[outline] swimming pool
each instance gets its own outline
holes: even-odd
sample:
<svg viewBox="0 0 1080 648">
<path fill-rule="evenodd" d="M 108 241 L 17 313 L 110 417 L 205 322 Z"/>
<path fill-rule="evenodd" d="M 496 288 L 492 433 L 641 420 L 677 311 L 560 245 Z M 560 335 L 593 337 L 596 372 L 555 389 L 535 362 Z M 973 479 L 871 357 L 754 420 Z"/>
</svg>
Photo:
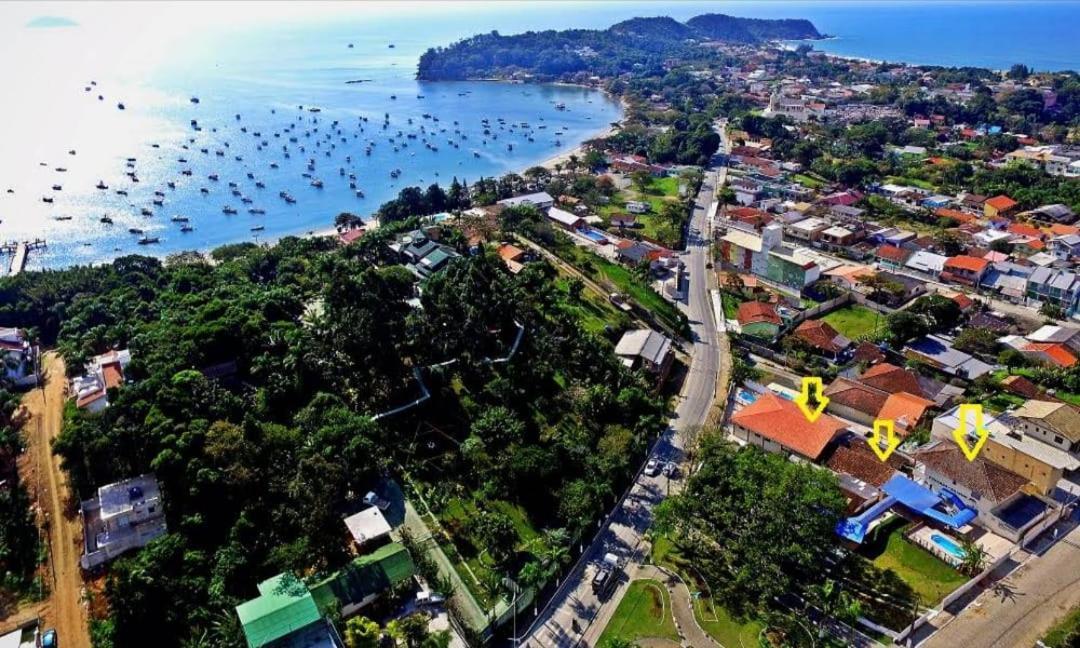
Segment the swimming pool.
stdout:
<svg viewBox="0 0 1080 648">
<path fill-rule="evenodd" d="M 931 540 L 948 553 L 959 560 L 963 560 L 965 556 L 965 553 L 962 547 L 949 538 L 936 533 L 931 535 Z"/>
<path fill-rule="evenodd" d="M 604 234 L 596 230 L 590 229 L 585 229 L 581 231 L 582 235 L 597 243 L 603 244 L 608 242 L 608 240 Z"/>
<path fill-rule="evenodd" d="M 756 394 L 746 389 L 739 389 L 736 395 L 737 401 L 743 403 L 747 404 L 751 404 L 755 402 L 757 398 Z"/>
</svg>

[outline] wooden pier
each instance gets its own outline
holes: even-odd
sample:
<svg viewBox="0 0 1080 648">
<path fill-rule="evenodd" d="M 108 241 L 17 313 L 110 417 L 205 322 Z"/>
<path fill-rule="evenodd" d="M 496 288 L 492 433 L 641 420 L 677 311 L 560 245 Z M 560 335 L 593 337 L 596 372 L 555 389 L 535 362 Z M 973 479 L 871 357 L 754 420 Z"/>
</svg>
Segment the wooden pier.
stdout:
<svg viewBox="0 0 1080 648">
<path fill-rule="evenodd" d="M 25 269 L 29 256 L 30 251 L 47 247 L 45 239 L 36 239 L 32 241 L 11 242 L 0 244 L 0 252 L 13 255 L 8 270 L 8 276 L 14 276 L 19 274 Z"/>
</svg>

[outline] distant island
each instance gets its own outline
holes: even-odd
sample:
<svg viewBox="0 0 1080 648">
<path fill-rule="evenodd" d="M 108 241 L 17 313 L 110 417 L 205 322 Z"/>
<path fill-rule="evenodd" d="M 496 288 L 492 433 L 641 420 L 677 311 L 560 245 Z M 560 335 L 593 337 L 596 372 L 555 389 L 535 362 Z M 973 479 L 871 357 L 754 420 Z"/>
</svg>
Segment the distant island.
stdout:
<svg viewBox="0 0 1080 648">
<path fill-rule="evenodd" d="M 682 23 L 670 17 L 633 18 L 616 24 L 605 30 L 575 30 L 532 32 L 508 36 L 493 32 L 474 36 L 445 47 L 428 49 L 420 58 L 417 74 L 419 80 L 457 80 L 511 77 L 518 74 L 527 74 L 540 80 L 550 80 L 577 73 L 611 76 L 631 72 L 659 72 L 667 59 L 676 58 L 685 60 L 708 56 L 708 43 L 719 42 L 751 45 L 774 40 L 808 40 L 825 38 L 808 19 L 748 19 L 719 14 L 704 14 Z"/>
</svg>

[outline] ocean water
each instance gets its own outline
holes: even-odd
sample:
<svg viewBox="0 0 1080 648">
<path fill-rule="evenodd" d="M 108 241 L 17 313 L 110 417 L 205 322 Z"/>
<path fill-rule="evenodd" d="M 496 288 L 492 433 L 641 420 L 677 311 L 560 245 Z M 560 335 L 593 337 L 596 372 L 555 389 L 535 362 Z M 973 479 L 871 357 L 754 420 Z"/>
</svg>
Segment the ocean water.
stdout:
<svg viewBox="0 0 1080 648">
<path fill-rule="evenodd" d="M 603 27 L 633 16 L 670 15 L 680 20 L 711 11 L 751 17 L 803 17 L 835 37 L 814 47 L 843 55 L 924 63 L 1005 67 L 1020 61 L 1038 69 L 1080 68 L 1080 2 L 884 2 L 763 0 L 714 2 L 220 3 L 6 3 L 0 6 L 0 82 L 5 97 L 0 106 L 0 241 L 46 238 L 49 248 L 30 255 L 30 269 L 98 262 L 133 252 L 159 254 L 326 229 L 341 210 L 367 215 L 405 186 L 496 175 L 530 166 L 578 144 L 620 117 L 619 107 L 602 94 L 577 88 L 486 83 L 420 83 L 413 79 L 421 52 L 479 32 Z M 141 247 L 130 227 L 161 241 Z M 192 231 L 183 233 L 174 217 L 187 218 Z M 280 190 L 296 197 L 293 205 L 279 198 Z M 496 138 L 483 135 L 483 118 Z"/>
</svg>

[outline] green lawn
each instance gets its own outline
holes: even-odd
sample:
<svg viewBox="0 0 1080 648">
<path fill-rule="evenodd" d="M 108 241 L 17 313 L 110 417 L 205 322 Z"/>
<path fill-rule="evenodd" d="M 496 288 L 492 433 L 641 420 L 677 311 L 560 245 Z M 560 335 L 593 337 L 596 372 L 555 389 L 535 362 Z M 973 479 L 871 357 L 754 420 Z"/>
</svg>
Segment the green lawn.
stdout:
<svg viewBox="0 0 1080 648">
<path fill-rule="evenodd" d="M 658 580 L 644 579 L 631 582 L 624 596 L 596 645 L 603 647 L 612 639 L 621 638 L 632 642 L 648 638 L 657 638 L 678 641 L 678 637 L 671 612 L 670 601 L 667 591 Z"/>
<path fill-rule="evenodd" d="M 495 599 L 485 588 L 483 584 L 495 565 L 483 546 L 468 533 L 470 521 L 480 513 L 474 500 L 453 497 L 439 514 L 439 523 L 451 537 L 450 546 L 440 543 L 455 564 L 455 568 L 472 593 L 482 605 L 491 606 Z M 523 509 L 519 506 L 503 500 L 487 500 L 484 505 L 490 510 L 507 515 L 514 525 L 518 538 L 518 550 L 532 550 L 539 533 L 529 521 Z"/>
<path fill-rule="evenodd" d="M 825 186 L 826 183 L 804 174 L 794 174 L 793 179 L 804 186 L 813 189 L 817 189 Z"/>
<path fill-rule="evenodd" d="M 737 314 L 739 302 L 738 298 L 726 292 L 721 292 L 721 298 L 722 306 L 725 318 L 729 320 L 733 320 L 737 319 Z"/>
<path fill-rule="evenodd" d="M 608 326 L 615 330 L 621 330 L 629 327 L 629 320 L 626 315 L 617 309 L 606 299 L 587 289 L 582 290 L 580 299 L 574 300 L 570 299 L 568 293 L 568 279 L 561 278 L 555 282 L 558 288 L 566 297 L 562 304 L 564 309 L 579 320 L 583 328 L 589 332 L 603 334 Z"/>
<path fill-rule="evenodd" d="M 931 191 L 936 191 L 936 187 L 931 183 L 922 179 L 904 176 L 890 176 L 885 179 L 886 184 L 887 183 L 917 187 Z"/>
<path fill-rule="evenodd" d="M 650 312 L 660 321 L 673 330 L 681 334 L 686 330 L 685 319 L 675 306 L 666 300 L 650 286 L 633 275 L 630 269 L 607 260 L 583 248 L 568 243 L 556 247 L 555 251 L 560 257 L 580 270 L 595 281 L 606 282 L 613 286 L 615 291 L 627 294 L 639 305 Z"/>
<path fill-rule="evenodd" d="M 867 307 L 856 304 L 853 304 L 832 312 L 822 318 L 842 335 L 852 340 L 857 339 L 884 329 L 886 320 L 885 316 Z"/>
<path fill-rule="evenodd" d="M 1049 648 L 1067 648 L 1080 645 L 1080 608 L 1075 608 L 1063 619 L 1053 626 L 1043 639 L 1042 642 Z"/>
<path fill-rule="evenodd" d="M 968 580 L 964 575 L 940 559 L 905 539 L 902 535 L 908 526 L 907 521 L 898 516 L 875 528 L 859 552 L 880 569 L 892 570 L 916 592 L 924 606 L 934 606 L 946 595 Z"/>
<path fill-rule="evenodd" d="M 1018 375 L 1030 378 L 1036 374 L 1032 369 L 1024 367 L 1014 367 L 1008 370 L 1003 369 L 995 371 L 990 375 L 995 383 L 1000 383 L 1002 380 L 1010 375 Z M 1056 397 L 1070 404 L 1080 406 L 1080 393 L 1069 392 L 1059 388 L 1055 393 Z"/>
<path fill-rule="evenodd" d="M 765 625 L 756 619 L 738 620 L 723 606 L 715 604 L 707 588 L 691 564 L 682 557 L 677 547 L 665 536 L 659 536 L 653 539 L 651 550 L 651 561 L 679 573 L 689 587 L 694 600 L 695 617 L 704 631 L 726 648 L 734 648 L 758 646 L 758 637 Z"/>
<path fill-rule="evenodd" d="M 680 180 L 676 177 L 667 177 L 657 178 L 653 177 L 645 188 L 644 194 L 634 186 L 616 193 L 608 204 L 601 207 L 597 210 L 601 218 L 610 219 L 614 214 L 626 212 L 625 205 L 627 201 L 641 201 L 649 203 L 651 212 L 637 215 L 637 221 L 642 226 L 635 231 L 645 237 L 656 240 L 663 240 L 662 231 L 668 229 L 660 215 L 666 203 L 677 201 Z"/>
</svg>

